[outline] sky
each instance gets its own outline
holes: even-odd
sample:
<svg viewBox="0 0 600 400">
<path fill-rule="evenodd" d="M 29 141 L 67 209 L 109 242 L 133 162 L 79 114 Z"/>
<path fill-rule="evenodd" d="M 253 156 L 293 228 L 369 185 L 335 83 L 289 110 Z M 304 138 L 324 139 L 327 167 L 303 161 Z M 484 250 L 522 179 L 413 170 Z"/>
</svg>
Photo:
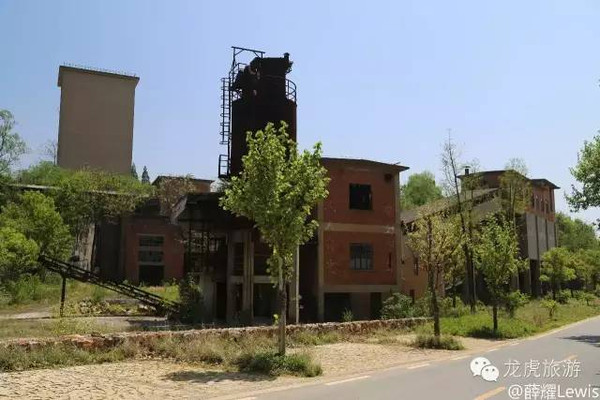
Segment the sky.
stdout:
<svg viewBox="0 0 600 400">
<path fill-rule="evenodd" d="M 268 56 L 279 56 L 288 51 L 294 63 L 290 77 L 298 87 L 298 142 L 304 149 L 321 140 L 326 156 L 361 158 L 402 164 L 411 168 L 400 177 L 404 182 L 411 173 L 429 170 L 441 179 L 440 154 L 449 129 L 465 160 L 477 159 L 482 169 L 502 169 L 510 158 L 524 158 L 532 178 L 546 178 L 562 188 L 556 192 L 557 210 L 569 211 L 564 196 L 574 182 L 569 172 L 584 141 L 592 139 L 600 127 L 600 23 L 600 2 L 595 0 L 411 1 L 234 1 L 124 0 L 82 1 L 0 0 L 0 109 L 9 109 L 17 120 L 17 131 L 27 142 L 32 151 L 22 160 L 22 167 L 39 160 L 43 143 L 57 139 L 60 91 L 57 85 L 58 68 L 63 62 L 134 73 L 141 78 L 136 90 L 133 158 L 139 173 L 145 164 L 153 178 L 160 174 L 191 174 L 200 178 L 216 178 L 218 155 L 226 150 L 219 144 L 220 78 L 227 74 L 231 61 L 231 45 L 265 50 Z M 600 210 L 594 209 L 577 215 L 589 221 L 600 218 Z"/>
</svg>

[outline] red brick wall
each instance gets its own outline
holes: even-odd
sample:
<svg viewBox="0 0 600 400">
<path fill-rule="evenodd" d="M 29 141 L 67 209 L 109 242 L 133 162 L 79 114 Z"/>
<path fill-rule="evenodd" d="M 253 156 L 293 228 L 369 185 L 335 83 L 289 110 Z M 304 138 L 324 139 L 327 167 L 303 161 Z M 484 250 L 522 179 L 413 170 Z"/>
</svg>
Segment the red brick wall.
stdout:
<svg viewBox="0 0 600 400">
<path fill-rule="evenodd" d="M 142 218 L 138 217 L 130 219 L 125 222 L 124 231 L 125 238 L 124 249 L 124 258 L 125 276 L 128 281 L 132 283 L 138 283 L 139 272 L 138 269 L 138 250 L 139 244 L 138 235 L 142 234 L 147 235 L 160 235 L 164 236 L 163 252 L 164 268 L 164 280 L 178 279 L 182 278 L 184 273 L 184 246 L 182 240 L 181 232 L 179 227 L 171 224 L 163 218 Z"/>
<path fill-rule="evenodd" d="M 534 201 L 536 196 L 541 203 L 541 209 L 535 206 L 535 204 L 532 208 L 531 203 L 529 203 L 528 211 L 542 217 L 546 218 L 551 221 L 554 221 L 555 217 L 555 213 L 554 192 L 550 187 L 544 186 L 532 186 L 532 194 L 534 197 Z M 548 202 L 550 209 L 549 213 L 546 212 L 545 203 Z"/>
<path fill-rule="evenodd" d="M 397 172 L 375 167 L 369 168 L 349 166 L 341 163 L 326 163 L 325 166 L 328 170 L 331 181 L 329 187 L 329 195 L 323 204 L 323 217 L 325 222 L 367 224 L 394 226 L 395 222 L 395 198 L 394 183 L 398 176 Z M 354 210 L 349 208 L 349 186 L 351 184 L 371 184 L 372 200 L 372 210 Z M 392 179 L 385 180 L 386 173 L 391 174 Z"/>
<path fill-rule="evenodd" d="M 396 283 L 396 259 L 395 234 L 325 231 L 323 235 L 324 245 L 324 285 L 365 284 L 392 285 Z M 373 269 L 368 271 L 350 269 L 350 243 L 368 243 L 372 245 L 373 251 Z M 391 253 L 391 269 L 389 257 Z"/>
</svg>

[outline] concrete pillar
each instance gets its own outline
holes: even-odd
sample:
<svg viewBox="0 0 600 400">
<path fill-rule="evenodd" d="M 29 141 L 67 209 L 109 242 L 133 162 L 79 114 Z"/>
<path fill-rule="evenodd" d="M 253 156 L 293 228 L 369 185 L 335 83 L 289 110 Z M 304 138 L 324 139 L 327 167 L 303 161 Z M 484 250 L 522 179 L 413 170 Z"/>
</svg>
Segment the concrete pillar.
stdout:
<svg viewBox="0 0 600 400">
<path fill-rule="evenodd" d="M 253 324 L 253 299 L 254 277 L 254 243 L 252 239 L 252 231 L 248 231 L 243 233 L 244 253 L 243 278 L 242 290 L 243 296 L 242 312 L 244 321 L 241 321 L 245 324 Z"/>
<path fill-rule="evenodd" d="M 299 291 L 299 247 L 297 247 L 294 257 L 294 271 L 292 275 L 292 280 L 289 286 L 290 290 L 289 291 L 290 295 L 288 301 L 289 299 L 288 309 L 289 323 L 295 324 L 299 324 L 299 302 L 300 298 Z"/>
</svg>

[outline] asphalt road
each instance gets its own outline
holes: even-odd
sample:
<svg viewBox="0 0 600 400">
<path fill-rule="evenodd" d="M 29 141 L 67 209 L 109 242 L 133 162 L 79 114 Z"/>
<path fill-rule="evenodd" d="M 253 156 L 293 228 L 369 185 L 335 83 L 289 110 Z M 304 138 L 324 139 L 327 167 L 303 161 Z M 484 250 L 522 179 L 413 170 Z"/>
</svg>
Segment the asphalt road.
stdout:
<svg viewBox="0 0 600 400">
<path fill-rule="evenodd" d="M 247 397 L 247 399 L 307 400 L 318 399 L 332 400 L 337 399 L 413 399 L 417 400 L 462 399 L 476 400 L 495 399 L 527 399 L 546 400 L 575 398 L 580 399 L 600 398 L 600 318 L 594 318 L 545 335 L 519 340 L 480 354 L 464 356 L 459 353 L 452 359 L 436 362 L 404 366 L 319 384 L 286 389 Z M 475 356 L 486 357 L 498 370 L 499 376 L 496 381 L 486 381 L 480 376 L 473 376 L 470 365 Z M 489 368 L 486 377 L 493 378 L 494 371 Z"/>
</svg>

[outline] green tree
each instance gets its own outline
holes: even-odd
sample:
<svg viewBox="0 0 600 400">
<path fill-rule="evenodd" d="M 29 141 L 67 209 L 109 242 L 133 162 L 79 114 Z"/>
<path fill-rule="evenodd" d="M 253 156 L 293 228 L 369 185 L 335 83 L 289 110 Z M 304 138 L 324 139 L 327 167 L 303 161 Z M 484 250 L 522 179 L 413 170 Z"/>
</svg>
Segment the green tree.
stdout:
<svg viewBox="0 0 600 400">
<path fill-rule="evenodd" d="M 25 142 L 20 138 L 19 134 L 13 131 L 15 123 L 12 113 L 7 110 L 0 110 L 0 175 L 4 175 L 10 173 L 12 166 L 17 162 L 21 155 L 25 153 L 27 149 Z"/>
<path fill-rule="evenodd" d="M 427 273 L 428 281 L 428 289 L 430 293 L 431 309 L 434 320 L 434 335 L 440 338 L 440 311 L 438 298 L 439 292 L 442 288 L 444 276 L 456 260 L 455 253 L 460 250 L 463 236 L 458 221 L 454 218 L 429 212 L 425 209 L 415 222 L 412 230 L 408 235 L 408 243 L 413 253 L 419 260 L 419 267 Z"/>
<path fill-rule="evenodd" d="M 145 184 L 150 184 L 150 177 L 146 166 L 144 166 L 141 178 L 141 182 Z"/>
<path fill-rule="evenodd" d="M 0 229 L 0 284 L 4 285 L 9 282 L 17 280 L 22 274 L 27 272 L 36 265 L 39 252 L 37 244 L 32 240 L 27 238 L 20 232 L 12 227 L 2 226 Z"/>
<path fill-rule="evenodd" d="M 565 284 L 576 277 L 575 270 L 575 257 L 570 251 L 565 248 L 560 247 L 556 247 L 547 251 L 542 257 L 540 276 L 540 280 L 544 282 L 548 282 L 551 288 L 553 296 L 553 299 L 556 299 L 556 294 L 561 291 L 561 290 Z"/>
<path fill-rule="evenodd" d="M 147 198 L 154 193 L 154 186 L 146 185 L 128 175 L 113 174 L 95 170 L 85 169 L 74 171 L 64 169 L 47 162 L 42 162 L 20 173 L 18 178 L 19 182 L 24 183 L 49 186 L 48 195 L 53 198 L 57 209 L 65 222 L 70 228 L 72 234 L 78 242 L 87 231 L 91 225 L 108 220 L 113 220 L 133 210 Z"/>
<path fill-rule="evenodd" d="M 527 167 L 522 159 L 513 158 L 505 165 L 505 171 L 500 178 L 500 194 L 502 206 L 506 219 L 511 222 L 516 230 L 517 227 L 517 216 L 524 213 L 530 201 L 531 193 L 531 188 L 527 174 Z"/>
<path fill-rule="evenodd" d="M 239 176 L 232 178 L 221 200 L 222 207 L 237 215 L 250 219 L 259 231 L 264 241 L 270 245 L 272 253 L 268 261 L 270 275 L 278 290 L 280 312 L 279 317 L 279 354 L 285 354 L 285 332 L 287 308 L 287 300 L 286 287 L 293 273 L 293 262 L 298 246 L 310 239 L 318 225 L 317 221 L 310 219 L 312 208 L 328 196 L 327 186 L 329 181 L 326 170 L 321 164 L 321 146 L 318 142 L 311 151 L 298 152 L 297 145 L 287 134 L 287 125 L 282 122 L 279 130 L 270 122 L 264 130 L 247 134 L 248 152 L 243 158 L 243 170 Z"/>
<path fill-rule="evenodd" d="M 509 290 L 510 279 L 520 270 L 525 268 L 525 261 L 520 259 L 518 240 L 512 224 L 501 216 L 491 216 L 484 221 L 474 247 L 475 263 L 478 269 L 482 274 L 486 283 L 491 298 L 493 314 L 493 329 L 496 333 L 498 329 L 498 306 Z"/>
<path fill-rule="evenodd" d="M 166 216 L 170 216 L 175 206 L 181 198 L 189 193 L 194 192 L 195 188 L 192 175 L 188 175 L 180 177 L 161 177 L 156 180 L 159 182 L 154 184 L 157 185 L 156 194 L 159 199 L 161 214 Z"/>
<path fill-rule="evenodd" d="M 600 181 L 597 176 L 600 176 L 600 135 L 596 135 L 591 142 L 585 141 L 582 149 L 578 154 L 578 162 L 570 171 L 573 177 L 581 184 L 581 189 L 572 185 L 571 195 L 566 198 L 573 211 L 585 210 L 591 207 L 595 207 L 600 206 Z"/>
<path fill-rule="evenodd" d="M 440 187 L 436 185 L 434 174 L 428 171 L 424 171 L 424 172 L 411 175 L 408 179 L 407 183 L 401 187 L 401 199 L 403 209 L 410 209 L 425 205 L 431 202 L 442 198 L 442 191 Z"/>
<path fill-rule="evenodd" d="M 131 168 L 131 175 L 135 180 L 139 180 L 139 178 L 136 167 L 135 163 L 132 163 Z"/>
<path fill-rule="evenodd" d="M 69 232 L 69 229 L 56 209 L 53 199 L 38 192 L 29 191 L 22 194 L 17 201 L 8 203 L 2 210 L 0 214 L 0 227 L 9 227 L 19 232 L 36 243 L 40 252 L 51 257 L 64 260 L 68 258 L 73 248 L 73 239 Z"/>
<path fill-rule="evenodd" d="M 600 247 L 596 235 L 594 226 L 585 222 L 580 219 L 574 219 L 564 213 L 560 212 L 556 214 L 556 224 L 558 231 L 558 238 L 559 246 L 567 248 L 571 251 L 575 251 L 587 249 L 597 249 Z"/>
</svg>

